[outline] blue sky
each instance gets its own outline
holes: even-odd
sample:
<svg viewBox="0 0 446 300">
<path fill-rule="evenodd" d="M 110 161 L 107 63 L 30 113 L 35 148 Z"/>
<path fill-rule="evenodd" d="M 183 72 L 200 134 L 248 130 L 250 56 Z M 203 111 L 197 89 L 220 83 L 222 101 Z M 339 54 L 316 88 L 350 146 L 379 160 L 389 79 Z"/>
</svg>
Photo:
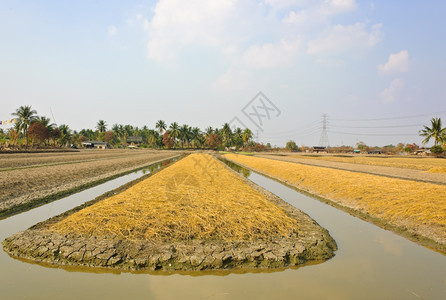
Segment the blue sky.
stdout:
<svg viewBox="0 0 446 300">
<path fill-rule="evenodd" d="M 0 5 L 0 119 L 9 119 L 17 107 L 30 104 L 41 115 L 51 116 L 51 109 L 57 124 L 67 123 L 72 129 L 93 128 L 99 119 L 104 119 L 110 126 L 115 123 L 154 127 L 157 120 L 190 124 L 204 129 L 208 126 L 219 127 L 237 117 L 241 124 L 258 132 L 258 141 L 283 146 L 289 139 L 308 146 L 319 144 L 322 127 L 322 114 L 328 114 L 328 137 L 330 145 L 355 145 L 359 140 L 371 145 L 422 142 L 416 132 L 434 116 L 442 117 L 446 124 L 446 1 L 270 0 L 186 1 L 176 0 L 142 1 L 2 1 Z M 260 90 L 277 109 L 257 127 L 244 112 L 259 104 L 258 99 L 251 102 Z"/>
</svg>

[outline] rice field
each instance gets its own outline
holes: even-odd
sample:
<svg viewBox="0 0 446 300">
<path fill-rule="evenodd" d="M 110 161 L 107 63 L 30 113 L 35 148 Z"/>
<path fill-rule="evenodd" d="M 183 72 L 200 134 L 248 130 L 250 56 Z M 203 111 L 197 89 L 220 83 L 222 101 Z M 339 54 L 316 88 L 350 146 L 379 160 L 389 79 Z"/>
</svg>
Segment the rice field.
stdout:
<svg viewBox="0 0 446 300">
<path fill-rule="evenodd" d="M 168 241 L 200 239 L 224 241 L 241 240 L 268 240 L 272 238 L 297 236 L 300 227 L 296 220 L 288 216 L 282 208 L 273 203 L 263 194 L 252 187 L 214 158 L 206 154 L 191 154 L 191 155 L 168 167 L 162 171 L 118 194 L 79 211 L 52 225 L 51 230 L 64 234 L 70 234 L 131 240 Z"/>
<path fill-rule="evenodd" d="M 436 173 L 446 173 L 446 159 L 432 158 L 416 158 L 394 157 L 381 157 L 359 156 L 349 156 L 351 157 L 343 156 L 344 157 L 336 156 L 322 156 L 300 155 L 290 155 L 293 157 L 308 159 L 312 159 L 328 161 L 340 162 L 349 163 L 370 165 L 375 166 L 380 166 L 412 169 L 426 171 Z"/>
<path fill-rule="evenodd" d="M 397 179 L 374 175 L 305 165 L 262 158 L 228 154 L 223 157 L 295 186 L 300 189 L 333 201 L 341 205 L 370 215 L 392 224 L 429 238 L 441 244 L 446 244 L 446 186 L 406 180 Z"/>
</svg>

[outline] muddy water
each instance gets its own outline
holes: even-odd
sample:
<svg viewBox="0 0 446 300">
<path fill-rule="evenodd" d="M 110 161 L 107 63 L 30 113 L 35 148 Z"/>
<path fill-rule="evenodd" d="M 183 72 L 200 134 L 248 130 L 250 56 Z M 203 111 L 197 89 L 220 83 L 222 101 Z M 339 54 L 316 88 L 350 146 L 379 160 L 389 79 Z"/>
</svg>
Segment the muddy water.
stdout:
<svg viewBox="0 0 446 300">
<path fill-rule="evenodd" d="M 360 220 L 262 176 L 245 170 L 240 170 L 253 181 L 306 212 L 320 224 L 329 230 L 331 235 L 336 239 L 339 249 L 333 259 L 321 264 L 267 273 L 206 273 L 202 276 L 197 273 L 170 274 L 162 273 L 149 274 L 115 273 L 93 273 L 77 268 L 68 269 L 50 268 L 15 260 L 0 250 L 0 299 L 20 299 L 24 298 L 39 299 L 61 298 L 65 299 L 100 298 L 121 299 L 125 297 L 138 299 L 289 299 L 446 299 L 446 257 L 408 241 L 401 237 Z M 140 176 L 139 173 L 128 175 L 74 195 L 35 209 L 0 221 L 0 239 L 69 209 Z"/>
</svg>

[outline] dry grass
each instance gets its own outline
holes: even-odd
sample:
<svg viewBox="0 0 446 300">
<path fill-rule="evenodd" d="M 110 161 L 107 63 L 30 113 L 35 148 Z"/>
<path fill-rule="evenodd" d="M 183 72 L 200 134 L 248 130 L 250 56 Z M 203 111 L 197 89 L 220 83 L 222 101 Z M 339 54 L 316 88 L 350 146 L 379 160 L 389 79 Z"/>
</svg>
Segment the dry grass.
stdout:
<svg viewBox="0 0 446 300">
<path fill-rule="evenodd" d="M 345 157 L 329 156 L 320 156 L 298 155 L 292 155 L 295 157 L 306 159 L 313 159 L 329 161 L 342 162 L 349 163 L 370 165 L 375 166 L 381 166 L 403 168 L 413 169 L 418 170 L 427 171 L 435 173 L 446 173 L 446 159 L 432 158 L 416 158 L 394 157 L 380 157 L 358 156 Z"/>
<path fill-rule="evenodd" d="M 334 201 L 344 206 L 365 212 L 371 215 L 385 220 L 398 226 L 403 226 L 420 233 L 444 244 L 446 243 L 446 186 L 391 178 L 380 176 L 333 169 L 311 166 L 247 156 L 229 154 L 224 156 L 231 160 L 242 164 L 295 186 L 301 189 Z"/>
<path fill-rule="evenodd" d="M 155 241 L 200 239 L 229 241 L 236 240 L 251 240 L 295 236 L 299 230 L 298 222 L 290 217 L 278 206 L 269 201 L 267 197 L 247 184 L 237 175 L 230 171 L 221 163 L 208 154 L 193 154 L 119 194 L 101 201 L 87 208 L 83 209 L 51 226 L 52 230 L 65 234 L 71 233 L 86 236 L 108 237 L 132 240 L 151 240 Z"/>
</svg>

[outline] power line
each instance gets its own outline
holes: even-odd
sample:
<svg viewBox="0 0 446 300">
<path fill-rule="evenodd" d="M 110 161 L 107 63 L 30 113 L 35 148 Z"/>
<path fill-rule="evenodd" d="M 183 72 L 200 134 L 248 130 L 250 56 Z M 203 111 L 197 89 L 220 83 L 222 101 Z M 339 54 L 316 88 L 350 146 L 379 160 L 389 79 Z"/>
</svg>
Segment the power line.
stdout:
<svg viewBox="0 0 446 300">
<path fill-rule="evenodd" d="M 420 127 L 424 125 L 422 124 L 415 124 L 411 125 L 399 125 L 381 126 L 338 126 L 334 125 L 330 127 L 341 128 L 353 128 L 351 129 L 358 128 L 364 129 L 371 128 L 369 129 L 378 128 L 395 128 L 412 127 Z"/>
<path fill-rule="evenodd" d="M 354 122 L 369 121 L 377 121 L 388 120 L 407 119 L 421 117 L 428 116 L 437 115 L 446 113 L 446 111 L 440 111 L 438 112 L 430 113 L 414 115 L 407 116 L 391 117 L 384 118 L 368 119 L 332 119 L 330 120 L 339 121 L 346 121 L 350 122 L 350 121 Z"/>
<path fill-rule="evenodd" d="M 408 136 L 417 135 L 417 133 L 399 133 L 391 134 L 387 133 L 383 134 L 379 134 L 363 133 L 358 133 L 342 132 L 330 131 L 331 133 L 340 134 L 352 135 L 361 136 Z"/>
</svg>

